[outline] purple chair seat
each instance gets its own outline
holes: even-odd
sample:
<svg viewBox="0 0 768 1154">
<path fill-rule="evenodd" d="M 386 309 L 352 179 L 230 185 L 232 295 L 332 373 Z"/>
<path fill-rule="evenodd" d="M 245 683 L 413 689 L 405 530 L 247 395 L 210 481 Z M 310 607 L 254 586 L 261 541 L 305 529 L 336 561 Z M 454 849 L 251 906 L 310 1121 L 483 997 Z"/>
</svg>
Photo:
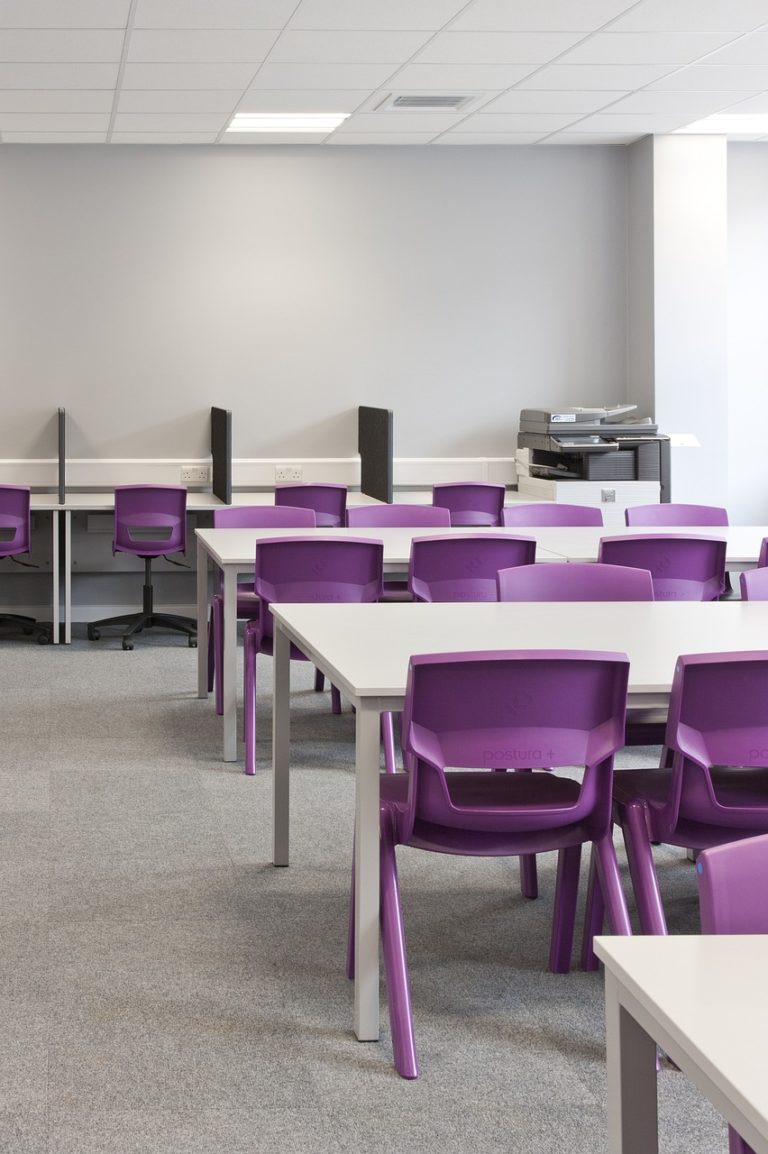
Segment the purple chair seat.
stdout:
<svg viewBox="0 0 768 1154">
<path fill-rule="evenodd" d="M 395 847 L 399 844 L 433 852 L 477 856 L 522 856 L 548 850 L 559 850 L 555 912 L 550 949 L 550 968 L 557 973 L 569 971 L 582 844 L 591 842 L 614 932 L 631 933 L 610 828 L 610 797 L 613 757 L 623 740 L 628 661 L 624 655 L 573 651 L 488 652 L 415 656 L 410 660 L 403 720 L 408 774 L 380 778 L 381 890 L 381 930 L 395 1065 L 402 1077 L 418 1077 Z M 583 765 L 582 783 L 547 772 L 494 773 L 499 768 L 512 770 Z M 351 923 L 347 959 L 348 973 L 353 971 Z"/>
</svg>

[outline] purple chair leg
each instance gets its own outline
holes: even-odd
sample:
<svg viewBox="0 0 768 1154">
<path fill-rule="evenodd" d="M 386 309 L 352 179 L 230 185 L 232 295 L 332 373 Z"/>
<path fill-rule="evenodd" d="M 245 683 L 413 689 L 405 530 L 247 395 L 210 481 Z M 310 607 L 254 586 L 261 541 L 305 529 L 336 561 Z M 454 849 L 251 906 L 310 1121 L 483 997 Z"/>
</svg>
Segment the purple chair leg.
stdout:
<svg viewBox="0 0 768 1154">
<path fill-rule="evenodd" d="M 215 637 L 214 614 L 214 608 L 212 603 L 210 610 L 208 628 L 208 682 L 207 686 L 209 694 L 214 689 L 215 677 L 215 656 L 214 651 Z"/>
<path fill-rule="evenodd" d="M 593 948 L 593 937 L 602 933 L 605 915 L 605 905 L 597 874 L 596 857 L 593 849 L 590 859 L 581 955 L 581 968 L 585 971 L 596 971 L 599 967 L 599 962 Z"/>
<path fill-rule="evenodd" d="M 342 712 L 340 692 L 337 687 L 332 685 L 331 688 L 332 714 L 338 715 Z"/>
<path fill-rule="evenodd" d="M 212 648 L 214 652 L 215 707 L 217 715 L 222 716 L 224 711 L 223 700 L 223 669 L 224 637 L 223 600 L 215 595 L 212 605 L 213 646 L 209 648 L 209 658 Z"/>
<path fill-rule="evenodd" d="M 729 1154 L 754 1154 L 753 1148 L 749 1146 L 733 1128 L 729 1125 L 728 1130 L 729 1148 Z"/>
<path fill-rule="evenodd" d="M 532 900 L 538 898 L 538 885 L 536 856 L 533 854 L 520 855 L 519 861 L 520 871 L 520 887 L 522 896 Z"/>
<path fill-rule="evenodd" d="M 245 754 L 245 774 L 254 775 L 256 771 L 256 667 L 257 645 L 256 630 L 250 621 L 246 626 L 244 641 L 244 732 Z"/>
<path fill-rule="evenodd" d="M 549 960 L 549 970 L 554 973 L 568 973 L 570 969 L 574 931 L 576 904 L 578 894 L 581 848 L 580 844 L 559 850 L 558 860 L 554 912 Z"/>
<path fill-rule="evenodd" d="M 319 669 L 315 669 L 315 675 L 314 688 L 316 692 L 323 692 L 325 681 L 324 674 Z"/>
<path fill-rule="evenodd" d="M 623 807 L 623 832 L 631 878 L 637 907 L 642 934 L 667 935 L 667 927 L 654 864 L 644 805 L 631 803 Z"/>
<path fill-rule="evenodd" d="M 396 761 L 393 716 L 392 712 L 386 712 L 381 714 L 381 735 L 384 751 L 384 756 L 385 772 L 392 774 L 396 772 Z"/>
<path fill-rule="evenodd" d="M 395 1068 L 403 1078 L 417 1079 L 419 1072 L 414 1039 L 404 931 L 400 902 L 394 841 L 389 822 L 383 821 L 381 832 L 381 933 Z"/>
<path fill-rule="evenodd" d="M 617 858 L 611 832 L 593 844 L 599 882 L 603 896 L 611 932 L 617 935 L 630 936 L 632 931 L 626 900 L 622 888 Z"/>
</svg>

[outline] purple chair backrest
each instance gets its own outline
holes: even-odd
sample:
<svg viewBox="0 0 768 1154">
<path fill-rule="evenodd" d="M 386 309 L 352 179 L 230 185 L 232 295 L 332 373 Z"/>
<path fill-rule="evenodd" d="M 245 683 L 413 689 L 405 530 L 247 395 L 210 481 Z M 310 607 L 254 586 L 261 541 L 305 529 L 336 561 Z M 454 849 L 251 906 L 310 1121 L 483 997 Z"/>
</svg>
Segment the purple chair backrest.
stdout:
<svg viewBox="0 0 768 1154">
<path fill-rule="evenodd" d="M 675 503 L 660 503 L 648 505 L 625 508 L 625 522 L 627 526 L 725 526 L 729 524 L 727 510 L 721 507 Z"/>
<path fill-rule="evenodd" d="M 254 589 L 264 605 L 275 603 L 366 603 L 378 601 L 383 592 L 383 544 L 379 541 L 357 538 L 290 538 L 260 540 L 256 548 Z M 263 613 L 263 634 L 268 637 L 272 632 L 271 613 Z"/>
<path fill-rule="evenodd" d="M 623 746 L 629 661 L 623 653 L 544 651 L 500 651 L 413 656 L 410 660 L 403 717 L 404 746 L 411 771 L 408 800 L 410 830 L 421 822 L 464 830 L 540 829 L 543 806 L 521 819 L 520 810 L 501 806 L 490 811 L 479 786 L 476 807 L 457 807 L 451 802 L 450 777 L 445 767 L 490 770 L 578 765 L 586 767 L 578 802 L 555 816 L 552 825 L 568 825 L 592 817 L 595 836 L 601 836 L 609 826 L 613 753 Z"/>
<path fill-rule="evenodd" d="M 764 897 L 768 889 L 768 835 L 764 834 L 704 850 L 699 854 L 696 864 L 702 932 L 708 934 L 768 934 L 768 904 Z"/>
<path fill-rule="evenodd" d="M 750 769 L 768 766 L 768 651 L 683 655 L 677 660 L 670 697 L 665 744 L 674 755 L 669 795 L 659 810 L 661 832 L 668 832 L 690 823 L 693 827 L 714 826 L 759 832 L 768 814 L 768 793 L 762 800 L 760 783 L 750 791 Z M 732 787 L 717 795 L 709 770 L 714 766 L 745 767 L 734 770 Z"/>
<path fill-rule="evenodd" d="M 325 483 L 309 484 L 275 485 L 275 505 L 294 506 L 314 509 L 316 516 L 316 525 L 326 527 L 340 527 L 345 525 L 347 485 Z"/>
<path fill-rule="evenodd" d="M 183 487 L 158 485 L 128 485 L 115 487 L 115 533 L 113 549 L 142 556 L 157 556 L 171 552 L 184 552 L 186 545 L 186 510 L 187 490 Z"/>
<path fill-rule="evenodd" d="M 726 541 L 722 539 L 697 537 L 685 534 L 640 534 L 601 538 L 598 561 L 610 564 L 623 565 L 649 570 L 652 576 L 655 600 L 688 600 L 699 601 L 716 600 L 725 591 L 725 573 Z"/>
<path fill-rule="evenodd" d="M 213 524 L 215 528 L 311 528 L 317 524 L 314 510 L 297 507 L 276 505 L 261 505 L 257 506 L 230 506 L 213 509 Z"/>
<path fill-rule="evenodd" d="M 768 536 L 762 539 L 758 562 L 758 567 L 762 568 L 768 566 Z"/>
<path fill-rule="evenodd" d="M 654 601 L 652 577 L 649 571 L 630 567 L 593 563 L 552 564 L 523 565 L 498 572 L 498 597 L 500 601 L 525 601 L 536 602 L 559 601 Z"/>
<path fill-rule="evenodd" d="M 528 504 L 516 504 L 505 506 L 502 511 L 502 525 L 507 526 L 529 527 L 538 526 L 603 526 L 603 517 L 600 509 L 590 506 L 563 504 L 556 502 L 540 502 Z"/>
<path fill-rule="evenodd" d="M 409 573 L 409 589 L 417 600 L 431 602 L 497 601 L 497 574 L 500 569 L 520 565 L 534 564 L 537 543 L 533 538 L 495 534 L 475 533 L 448 537 L 438 536 L 414 538 L 411 545 Z"/>
<path fill-rule="evenodd" d="M 741 596 L 743 600 L 768 600 L 768 567 L 763 567 L 741 572 L 740 579 Z"/>
<path fill-rule="evenodd" d="M 12 556 L 30 551 L 30 509 L 31 491 L 28 486 L 2 485 L 0 489 L 0 557 Z"/>
<path fill-rule="evenodd" d="M 449 510 L 438 506 L 401 503 L 364 506 L 351 506 L 347 508 L 347 525 L 354 528 L 361 527 L 450 527 L 451 519 Z"/>
<path fill-rule="evenodd" d="M 506 491 L 505 485 L 473 482 L 434 484 L 432 494 L 432 504 L 449 509 L 451 516 L 451 524 L 459 526 L 500 526 Z"/>
</svg>

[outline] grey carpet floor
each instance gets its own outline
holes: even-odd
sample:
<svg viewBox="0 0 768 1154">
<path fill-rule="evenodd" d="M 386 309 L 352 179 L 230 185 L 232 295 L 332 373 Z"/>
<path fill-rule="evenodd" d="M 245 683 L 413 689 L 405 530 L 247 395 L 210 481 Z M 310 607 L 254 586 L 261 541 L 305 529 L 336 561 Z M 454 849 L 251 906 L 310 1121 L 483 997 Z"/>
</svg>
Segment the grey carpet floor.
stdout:
<svg viewBox="0 0 768 1154">
<path fill-rule="evenodd" d="M 606 1150 L 603 988 L 600 974 L 551 975 L 545 971 L 555 863 L 540 857 L 541 898 L 533 903 L 520 898 L 515 862 L 454 859 L 401 850 L 401 874 L 421 1079 L 405 1083 L 393 1070 L 386 1014 L 380 1043 L 357 1044 L 351 1032 L 352 990 L 343 974 L 354 797 L 354 719 L 331 716 L 327 694 L 314 694 L 308 665 L 293 666 L 292 866 L 278 871 L 269 864 L 270 662 L 260 665 L 260 768 L 255 780 L 220 760 L 220 727 L 212 706 L 194 695 L 196 655 L 177 639 L 141 638 L 131 654 L 111 640 L 56 648 L 3 641 L 0 663 L 0 1150 L 6 1154 L 219 1154 L 441 1151 L 445 1154 L 600 1154 Z M 665 1068 L 659 1077 L 662 1149 L 673 1154 L 726 1154 L 725 1127 L 682 1074 Z M 671 929 L 685 933 L 698 931 L 693 868 L 678 851 L 658 854 Z M 655 750 L 633 752 L 631 764 L 653 764 Z"/>
</svg>

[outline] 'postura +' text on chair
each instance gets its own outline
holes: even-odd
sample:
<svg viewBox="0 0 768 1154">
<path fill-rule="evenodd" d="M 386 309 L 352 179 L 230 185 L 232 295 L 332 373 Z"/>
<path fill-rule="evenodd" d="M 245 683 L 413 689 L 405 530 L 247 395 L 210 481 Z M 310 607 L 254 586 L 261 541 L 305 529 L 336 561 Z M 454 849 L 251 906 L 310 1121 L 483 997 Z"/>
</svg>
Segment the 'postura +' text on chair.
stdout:
<svg viewBox="0 0 768 1154">
<path fill-rule="evenodd" d="M 555 502 L 536 502 L 528 504 L 515 504 L 504 507 L 502 514 L 502 524 L 507 527 L 563 526 L 603 526 L 603 518 L 600 509 L 592 506 L 575 505 Z"/>
<path fill-rule="evenodd" d="M 449 509 L 451 516 L 451 524 L 459 526 L 500 526 L 506 492 L 505 485 L 477 482 L 460 482 L 433 485 L 432 504 Z"/>
<path fill-rule="evenodd" d="M 568 651 L 493 651 L 415 656 L 410 661 L 403 718 L 407 773 L 380 776 L 381 931 L 395 1065 L 402 1077 L 415 1078 L 418 1074 L 395 847 L 400 844 L 432 852 L 484 857 L 529 855 L 559 850 L 555 907 L 549 961 L 552 972 L 568 972 L 570 965 L 582 844 L 591 842 L 614 933 L 629 934 L 630 928 L 609 824 L 613 756 L 623 743 L 628 661 L 623 654 Z M 583 766 L 582 782 L 550 772 L 496 773 L 492 768 L 525 769 L 532 767 Z M 348 972 L 353 973 L 353 960 L 348 948 Z"/>
<path fill-rule="evenodd" d="M 641 929 L 646 934 L 666 934 L 667 925 L 653 858 L 653 844 L 666 844 L 699 850 L 768 832 L 768 651 L 686 655 L 677 660 L 670 697 L 665 745 L 672 755 L 671 767 L 621 770 L 614 775 L 613 815 L 623 832 Z M 588 914 L 588 923 L 596 933 L 600 906 Z M 588 965 L 595 964 L 587 949 L 584 957 Z"/>
<path fill-rule="evenodd" d="M 314 510 L 297 507 L 260 505 L 256 506 L 231 506 L 215 509 L 213 513 L 213 528 L 293 528 L 297 529 L 312 528 L 316 525 Z M 223 715 L 223 596 L 219 577 L 218 587 L 211 601 L 208 655 L 208 690 L 215 688 L 216 714 Z M 259 610 L 259 600 L 254 591 L 252 578 L 246 581 L 237 581 L 237 618 L 242 619 L 256 618 Z"/>
<path fill-rule="evenodd" d="M 624 565 L 649 570 L 653 579 L 654 599 L 658 601 L 680 600 L 701 601 L 717 600 L 726 590 L 725 575 L 726 541 L 723 539 L 671 533 L 667 534 L 642 534 L 601 538 L 597 561 L 617 565 Z"/>
<path fill-rule="evenodd" d="M 31 520 L 30 511 L 31 491 L 28 486 L 2 485 L 0 489 L 0 559 L 5 558 L 16 560 L 19 556 L 30 552 L 31 532 Z M 45 644 L 52 640 L 52 626 L 25 615 L 2 613 L 0 617 L 0 628 L 4 633 L 21 632 L 37 638 L 38 642 Z"/>
<path fill-rule="evenodd" d="M 256 768 L 256 663 L 257 653 L 273 653 L 273 623 L 269 605 L 275 603 L 333 602 L 366 603 L 379 601 L 382 592 L 383 544 L 379 541 L 355 538 L 338 539 L 290 537 L 260 541 L 256 550 L 254 589 L 261 602 L 259 617 L 246 623 L 244 643 L 245 773 L 254 775 Z M 291 659 L 306 660 L 305 655 L 292 644 Z"/>
<path fill-rule="evenodd" d="M 324 483 L 299 483 L 275 486 L 275 505 L 292 506 L 312 509 L 315 513 L 317 527 L 341 527 L 345 525 L 347 486 L 342 484 Z"/>
<path fill-rule="evenodd" d="M 182 487 L 157 485 L 128 485 L 115 488 L 114 532 L 113 551 L 132 554 L 144 560 L 145 573 L 142 611 L 116 616 L 89 623 L 87 629 L 88 639 L 97 641 L 103 628 L 118 626 L 122 632 L 122 649 L 133 650 L 133 637 L 144 629 L 158 627 L 180 632 L 186 635 L 190 646 L 196 646 L 196 621 L 190 617 L 155 611 L 152 578 L 152 560 L 157 557 L 186 551 L 186 489 Z"/>
<path fill-rule="evenodd" d="M 498 534 L 469 533 L 450 536 L 417 537 L 412 540 L 409 573 L 409 585 L 415 600 L 429 602 L 450 602 L 497 601 L 497 575 L 499 570 L 519 565 L 530 565 L 535 562 L 536 540 L 531 537 Z"/>
<path fill-rule="evenodd" d="M 702 934 L 768 934 L 768 903 L 764 900 L 768 888 L 768 834 L 730 843 L 702 851 L 696 862 Z M 753 1149 L 729 1126 L 729 1154 L 753 1154 Z"/>
</svg>

